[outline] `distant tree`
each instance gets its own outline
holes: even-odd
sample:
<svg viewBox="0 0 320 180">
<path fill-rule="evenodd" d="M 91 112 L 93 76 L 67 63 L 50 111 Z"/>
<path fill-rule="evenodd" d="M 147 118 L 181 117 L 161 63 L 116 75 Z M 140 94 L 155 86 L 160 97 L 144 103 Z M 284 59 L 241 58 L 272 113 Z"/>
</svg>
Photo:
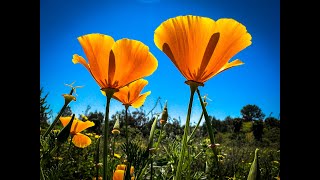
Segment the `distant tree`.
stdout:
<svg viewBox="0 0 320 180">
<path fill-rule="evenodd" d="M 97 134 L 102 134 L 102 124 L 104 120 L 104 113 L 100 112 L 99 113 L 96 109 L 94 112 L 90 112 L 87 116 L 88 120 L 92 121 L 96 124 L 95 125 L 89 128 L 88 127 L 88 131 L 95 132 Z M 114 125 L 115 120 L 111 122 L 110 121 L 109 128 L 110 132 L 109 130 L 110 133 L 113 127 L 113 123 Z"/>
<path fill-rule="evenodd" d="M 242 118 L 234 118 L 233 121 L 234 133 L 239 133 L 242 127 L 242 122 L 243 122 Z"/>
<path fill-rule="evenodd" d="M 229 116 L 227 116 L 222 122 L 222 132 L 234 132 L 233 118 L 232 118 Z"/>
<path fill-rule="evenodd" d="M 141 109 L 137 109 L 131 113 L 133 119 L 135 119 L 130 123 L 135 127 L 136 127 L 140 128 L 146 124 L 147 122 L 148 124 L 149 119 L 150 118 L 146 117 L 145 112 L 140 108 Z"/>
<path fill-rule="evenodd" d="M 276 127 L 280 128 L 280 120 L 277 119 L 273 117 L 269 117 L 265 119 L 265 125 L 268 129 Z"/>
<path fill-rule="evenodd" d="M 221 121 L 216 119 L 214 116 L 209 116 L 209 120 L 211 124 L 211 126 L 213 130 L 214 134 L 217 134 L 215 133 L 220 132 L 221 128 Z M 200 128 L 201 135 L 204 136 L 208 136 L 207 123 L 206 125 L 205 121 L 203 116 L 202 122 L 203 120 L 204 122 Z"/>
<path fill-rule="evenodd" d="M 172 120 L 167 122 L 166 125 L 164 127 L 165 131 L 169 133 L 169 136 L 173 138 L 177 135 L 183 135 L 183 127 L 180 126 L 180 123 L 178 119 L 174 118 L 172 118 Z"/>
<path fill-rule="evenodd" d="M 264 124 L 262 120 L 254 120 L 252 127 L 253 134 L 256 140 L 261 141 L 262 141 L 262 137 L 263 133 Z"/>
<path fill-rule="evenodd" d="M 64 111 L 61 115 L 62 117 L 71 116 L 72 116 L 73 113 L 70 107 L 71 106 L 67 106 Z"/>
<path fill-rule="evenodd" d="M 245 121 L 262 120 L 265 116 L 265 115 L 262 111 L 257 105 L 252 105 L 251 104 L 244 106 L 241 110 L 241 115 L 243 116 L 243 120 Z"/>
<path fill-rule="evenodd" d="M 212 127 L 215 131 L 215 133 L 223 131 L 222 130 L 222 128 L 221 121 L 217 119 L 217 118 L 213 116 L 209 116 L 211 120 Z"/>
<path fill-rule="evenodd" d="M 40 127 L 43 128 L 47 127 L 49 126 L 48 121 L 51 117 L 50 115 L 52 112 L 52 110 L 50 110 L 50 105 L 47 104 L 47 100 L 46 100 L 48 96 L 49 93 L 47 93 L 43 98 L 43 87 L 41 87 L 40 90 Z"/>
</svg>

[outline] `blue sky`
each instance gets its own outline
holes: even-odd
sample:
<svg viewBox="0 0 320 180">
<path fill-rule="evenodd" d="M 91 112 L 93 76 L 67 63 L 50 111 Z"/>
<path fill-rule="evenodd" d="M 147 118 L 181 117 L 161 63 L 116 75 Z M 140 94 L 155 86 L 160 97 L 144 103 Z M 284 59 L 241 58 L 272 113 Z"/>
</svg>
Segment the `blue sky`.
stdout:
<svg viewBox="0 0 320 180">
<path fill-rule="evenodd" d="M 163 105 L 167 99 L 169 116 L 181 119 L 182 124 L 184 124 L 186 116 L 190 94 L 189 86 L 184 83 L 185 79 L 176 68 L 167 56 L 155 46 L 153 39 L 155 30 L 164 20 L 181 15 L 195 15 L 208 17 L 214 20 L 221 18 L 232 18 L 245 25 L 252 38 L 252 44 L 231 59 L 241 59 L 245 64 L 225 71 L 206 82 L 204 87 L 199 88 L 202 95 L 207 94 L 210 99 L 207 110 L 210 115 L 222 120 L 227 116 L 240 117 L 240 109 L 247 104 L 254 104 L 260 107 L 267 117 L 272 111 L 272 116 L 278 118 L 280 111 L 280 2 L 276 0 L 261 0 L 257 1 L 251 0 L 230 0 L 226 1 L 218 0 L 107 0 L 70 0 L 66 1 L 60 0 L 40 0 L 40 87 L 44 87 L 44 92 L 49 94 L 47 101 L 53 111 L 55 116 L 65 102 L 61 94 L 68 93 L 71 89 L 63 84 L 69 84 L 75 81 L 75 85 L 84 85 L 84 87 L 77 90 L 77 101 L 70 104 L 72 110 L 77 116 L 86 110 L 87 105 L 91 106 L 91 111 L 97 110 L 103 112 L 105 111 L 106 98 L 100 92 L 99 87 L 90 74 L 82 65 L 72 63 L 73 54 L 85 55 L 76 37 L 92 33 L 100 33 L 110 35 L 116 40 L 123 38 L 139 40 L 148 46 L 151 52 L 158 59 L 158 68 L 152 75 L 145 78 L 150 82 L 142 92 L 151 91 L 151 95 L 147 97 L 144 108 L 147 112 L 153 107 L 159 96 Z M 201 108 L 197 96 L 195 96 L 192 111 L 191 122 L 197 121 L 201 113 Z M 125 108 L 118 101 L 112 99 L 110 110 L 111 115 Z M 160 105 L 154 110 L 161 112 Z M 135 111 L 130 106 L 129 111 Z"/>
</svg>

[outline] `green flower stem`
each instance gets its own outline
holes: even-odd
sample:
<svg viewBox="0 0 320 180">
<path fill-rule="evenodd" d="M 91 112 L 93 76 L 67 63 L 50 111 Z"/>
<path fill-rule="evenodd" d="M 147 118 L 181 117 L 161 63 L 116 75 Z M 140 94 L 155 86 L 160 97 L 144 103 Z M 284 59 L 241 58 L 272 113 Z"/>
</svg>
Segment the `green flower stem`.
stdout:
<svg viewBox="0 0 320 180">
<path fill-rule="evenodd" d="M 155 150 L 157 151 L 159 145 L 162 138 L 162 133 L 164 125 L 162 124 L 161 126 L 160 133 L 157 144 L 156 143 Z"/>
<path fill-rule="evenodd" d="M 154 120 L 150 131 L 149 140 L 147 148 L 148 152 L 149 150 L 148 157 L 153 155 L 150 153 L 150 149 L 153 145 L 153 138 L 156 127 L 156 122 L 158 121 L 159 115 L 158 113 L 157 115 L 156 115 Z M 137 175 L 137 180 L 141 179 L 148 166 L 150 160 L 151 162 L 152 158 L 149 158 L 148 161 L 143 168 L 140 173 L 140 174 Z"/>
<path fill-rule="evenodd" d="M 199 126 L 201 122 L 202 118 L 204 114 L 203 111 L 198 122 L 196 126 L 193 130 L 191 134 L 188 138 L 187 143 L 188 144 L 190 140 L 191 140 Z"/>
<path fill-rule="evenodd" d="M 129 148 L 128 150 L 129 147 L 128 144 L 129 146 L 128 131 L 128 110 L 129 106 L 127 105 L 125 105 L 125 132 L 126 142 L 126 146 L 127 150 L 125 151 L 129 152 Z M 133 162 L 128 162 L 126 163 L 127 167 L 126 165 L 127 169 L 126 167 L 125 179 L 129 179 L 131 178 L 129 174 L 130 174 L 131 163 Z"/>
<path fill-rule="evenodd" d="M 184 133 L 182 141 L 182 145 L 181 152 L 179 158 L 177 170 L 175 178 L 175 180 L 180 180 L 181 178 L 181 173 L 184 156 L 185 149 L 187 148 L 187 139 L 189 127 L 190 122 L 191 112 L 193 100 L 194 95 L 196 88 L 197 90 L 198 85 L 194 84 L 196 83 L 192 83 L 188 85 L 190 85 L 190 89 L 191 93 L 189 103 L 187 116 L 186 123 L 184 130 Z"/>
<path fill-rule="evenodd" d="M 95 156 L 96 170 L 96 180 L 98 180 L 99 176 L 99 166 L 98 165 L 99 161 L 99 157 L 100 143 L 100 138 L 99 138 L 96 143 L 96 152 Z"/>
<path fill-rule="evenodd" d="M 118 135 L 115 135 L 113 139 L 112 148 L 112 156 L 114 160 L 115 149 L 115 147 L 116 137 Z"/>
<path fill-rule="evenodd" d="M 125 129 L 126 133 L 125 131 L 126 139 L 126 143 L 128 146 L 128 141 L 129 143 L 128 138 L 128 110 L 129 106 L 127 105 L 125 105 Z"/>
<path fill-rule="evenodd" d="M 57 123 L 60 117 L 64 111 L 65 109 L 71 101 L 69 102 L 64 104 L 64 105 L 61 109 L 59 113 L 56 117 L 52 124 L 51 124 L 44 134 L 43 137 L 45 137 L 50 133 L 53 128 Z M 72 88 L 69 94 L 72 95 L 73 91 L 74 93 L 74 88 Z"/>
<path fill-rule="evenodd" d="M 211 144 L 212 145 L 214 146 L 210 148 L 213 150 L 215 161 L 216 161 L 219 175 L 219 178 L 222 179 L 221 175 L 220 168 L 218 160 L 218 156 L 216 155 L 218 155 L 217 150 L 215 144 L 214 135 L 211 123 L 210 122 L 208 114 L 206 110 L 205 105 L 202 100 L 199 89 L 197 89 L 197 93 L 200 101 L 205 118 L 206 126 L 208 131 Z"/>
<path fill-rule="evenodd" d="M 188 168 L 187 175 L 186 179 L 189 180 L 190 180 L 190 178 L 191 174 L 190 176 L 191 168 L 191 162 L 190 164 L 191 160 L 190 153 L 191 153 L 189 147 L 187 150 L 187 160 L 188 158 L 187 165 Z"/>
<path fill-rule="evenodd" d="M 108 160 L 107 162 L 108 154 L 108 146 L 109 122 L 109 111 L 110 101 L 112 97 L 116 90 L 114 89 L 109 88 L 107 89 L 102 89 L 105 91 L 107 100 L 106 107 L 105 120 L 105 124 L 103 134 L 104 139 L 103 144 L 103 180 L 108 180 L 107 177 L 107 171 L 109 170 L 108 165 Z"/>
<path fill-rule="evenodd" d="M 53 128 L 57 123 L 60 117 L 64 111 L 68 104 L 64 104 L 64 105 L 61 109 L 59 113 L 56 117 L 52 124 L 51 124 L 44 134 L 43 137 L 45 137 L 50 133 Z"/>
</svg>

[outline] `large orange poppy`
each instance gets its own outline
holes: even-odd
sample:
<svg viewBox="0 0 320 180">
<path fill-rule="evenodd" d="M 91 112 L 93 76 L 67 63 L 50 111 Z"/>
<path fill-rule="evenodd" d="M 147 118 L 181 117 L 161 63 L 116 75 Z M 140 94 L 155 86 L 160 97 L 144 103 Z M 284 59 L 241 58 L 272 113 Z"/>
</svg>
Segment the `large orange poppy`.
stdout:
<svg viewBox="0 0 320 180">
<path fill-rule="evenodd" d="M 72 136 L 72 141 L 74 145 L 80 148 L 83 148 L 89 146 L 91 143 L 91 139 L 87 136 L 83 134 L 79 133 L 82 131 L 86 129 L 95 125 L 94 122 L 90 121 L 86 121 L 84 122 L 78 119 L 79 118 L 74 118 L 74 119 L 71 126 L 70 133 Z M 64 127 L 69 123 L 72 117 L 71 116 L 69 117 L 61 117 L 59 118 L 61 122 Z"/>
<path fill-rule="evenodd" d="M 206 17 L 189 15 L 185 16 L 180 16 L 166 20 L 155 30 L 154 41 L 157 47 L 167 55 L 185 78 L 189 81 L 194 81 L 202 84 L 219 73 L 229 68 L 243 64 L 239 59 L 229 62 L 230 59 L 236 54 L 251 44 L 251 36 L 247 31 L 245 26 L 233 19 L 223 18 L 216 21 Z"/>
<path fill-rule="evenodd" d="M 149 48 L 140 41 L 128 39 L 127 38 L 121 39 L 115 42 L 113 38 L 110 36 L 102 34 L 87 34 L 89 35 L 80 36 L 78 39 L 86 55 L 88 62 L 82 57 L 77 54 L 73 55 L 72 63 L 81 63 L 91 74 L 95 80 L 102 89 L 118 89 L 136 80 L 152 74 L 156 70 L 158 63 L 155 57 L 149 52 Z"/>
</svg>

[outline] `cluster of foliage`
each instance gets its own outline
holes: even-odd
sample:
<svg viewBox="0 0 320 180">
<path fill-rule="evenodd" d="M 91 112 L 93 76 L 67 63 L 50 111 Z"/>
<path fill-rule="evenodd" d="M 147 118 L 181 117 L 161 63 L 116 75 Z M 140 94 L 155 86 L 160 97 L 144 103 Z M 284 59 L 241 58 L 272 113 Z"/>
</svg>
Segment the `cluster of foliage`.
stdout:
<svg viewBox="0 0 320 180">
<path fill-rule="evenodd" d="M 190 151 L 187 158 L 189 163 L 182 167 L 183 175 L 182 179 L 189 177 L 193 179 L 219 179 L 220 176 L 224 179 L 247 179 L 251 166 L 253 162 L 256 148 L 259 148 L 258 161 L 260 177 L 267 180 L 275 179 L 279 175 L 280 169 L 280 120 L 270 116 L 266 118 L 259 107 L 255 105 L 246 105 L 241 110 L 242 117 L 233 118 L 228 116 L 222 121 L 210 115 L 210 121 L 214 131 L 216 142 L 220 144 L 218 147 L 218 162 L 215 161 L 214 154 L 208 146 L 210 143 L 207 130 L 206 123 L 204 123 L 197 128 L 193 137 L 188 143 Z M 122 129 L 119 135 L 110 137 L 110 141 L 114 142 L 110 150 L 114 155 L 109 165 L 111 173 L 117 165 L 129 160 L 135 168 L 136 179 L 172 179 L 175 174 L 181 147 L 181 139 L 184 127 L 177 119 L 169 116 L 168 121 L 162 128 L 158 120 L 155 125 L 154 116 L 150 118 L 144 110 L 141 108 L 128 113 L 128 131 L 130 135 L 130 140 L 129 144 L 125 144 L 125 133 Z M 90 106 L 88 106 L 85 115 L 90 121 L 94 121 L 95 126 L 88 128 L 84 132 L 92 141 L 91 145 L 85 148 L 79 148 L 73 145 L 69 136 L 66 140 L 66 142 L 58 145 L 56 140 L 58 135 L 63 129 L 62 125 L 59 123 L 46 138 L 41 138 L 40 154 L 43 160 L 41 164 L 43 176 L 47 179 L 78 179 L 89 180 L 101 177 L 102 171 L 102 141 L 100 141 L 103 127 L 104 113 L 96 111 L 89 112 Z M 47 125 L 41 127 L 40 135 L 43 135 L 49 123 L 48 122 L 50 109 L 46 102 L 47 94 L 43 97 L 41 88 L 40 94 L 40 125 L 47 123 Z M 120 128 L 124 127 L 125 121 L 125 111 L 123 110 L 111 116 L 109 123 L 109 129 L 110 133 L 116 121 L 116 117 L 119 116 L 120 122 Z M 151 134 L 153 138 L 154 146 L 158 146 L 158 149 L 149 154 L 149 141 Z M 71 108 L 66 108 L 65 115 L 72 115 Z M 155 128 L 153 133 L 150 133 L 154 123 Z M 190 132 L 196 127 L 190 126 Z M 79 119 L 85 120 L 79 115 Z M 129 152 L 125 151 L 130 148 Z"/>
</svg>

